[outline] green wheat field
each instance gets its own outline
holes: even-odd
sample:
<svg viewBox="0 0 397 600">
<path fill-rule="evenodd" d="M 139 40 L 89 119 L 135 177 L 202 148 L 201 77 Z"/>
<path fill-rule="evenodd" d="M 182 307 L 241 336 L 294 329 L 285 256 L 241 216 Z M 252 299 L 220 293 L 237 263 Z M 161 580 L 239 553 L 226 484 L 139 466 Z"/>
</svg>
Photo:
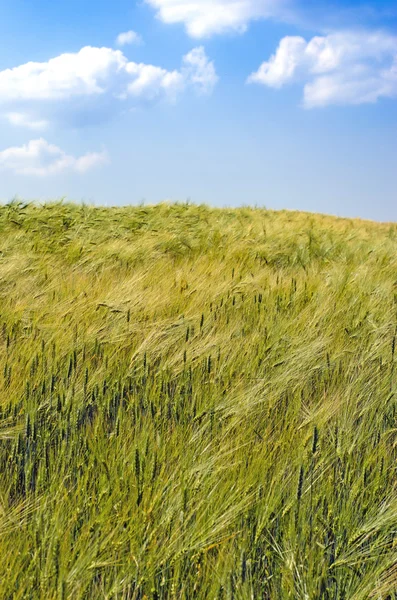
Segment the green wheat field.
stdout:
<svg viewBox="0 0 397 600">
<path fill-rule="evenodd" d="M 302 213 L 248 208 L 218 209 L 186 204 L 106 208 L 61 203 L 37 205 L 14 201 L 0 207 L 0 599 L 217 600 L 389 600 L 397 598 L 397 359 L 395 346 L 397 319 L 397 224 L 382 224 Z"/>
</svg>

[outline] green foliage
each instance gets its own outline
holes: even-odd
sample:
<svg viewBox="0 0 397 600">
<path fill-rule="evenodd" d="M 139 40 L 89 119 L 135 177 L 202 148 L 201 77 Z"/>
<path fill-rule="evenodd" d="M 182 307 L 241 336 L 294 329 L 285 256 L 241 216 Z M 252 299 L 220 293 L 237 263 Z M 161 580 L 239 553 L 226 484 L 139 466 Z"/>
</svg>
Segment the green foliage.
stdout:
<svg viewBox="0 0 397 600">
<path fill-rule="evenodd" d="M 212 210 L 204 206 L 162 204 L 155 207 L 97 208 L 60 203 L 37 206 L 13 202 L 0 208 L 0 598 L 9 599 L 242 600 L 391 600 L 397 598 L 397 438 L 395 346 L 397 326 L 397 226 L 305 214 L 254 209 Z"/>
</svg>

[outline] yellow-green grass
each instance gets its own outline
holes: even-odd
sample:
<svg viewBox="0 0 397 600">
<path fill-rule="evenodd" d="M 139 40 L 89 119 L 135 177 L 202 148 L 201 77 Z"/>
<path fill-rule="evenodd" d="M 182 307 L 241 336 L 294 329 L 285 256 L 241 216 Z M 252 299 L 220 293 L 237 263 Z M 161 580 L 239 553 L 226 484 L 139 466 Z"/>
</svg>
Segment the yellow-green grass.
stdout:
<svg viewBox="0 0 397 600">
<path fill-rule="evenodd" d="M 397 438 L 395 345 L 397 318 L 397 226 L 292 212 L 253 209 L 217 210 L 202 206 L 164 204 L 152 207 L 100 208 L 57 203 L 40 206 L 13 202 L 0 208 L 0 599 L 258 600 L 391 600 L 397 598 Z"/>
</svg>

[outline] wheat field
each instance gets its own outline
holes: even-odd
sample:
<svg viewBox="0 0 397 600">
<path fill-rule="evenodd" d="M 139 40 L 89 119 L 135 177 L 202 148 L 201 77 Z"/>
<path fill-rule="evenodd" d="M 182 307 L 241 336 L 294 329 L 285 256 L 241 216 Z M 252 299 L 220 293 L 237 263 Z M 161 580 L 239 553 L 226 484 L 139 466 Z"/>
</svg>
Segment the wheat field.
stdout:
<svg viewBox="0 0 397 600">
<path fill-rule="evenodd" d="M 14 201 L 0 207 L 0 599 L 215 600 L 391 600 L 397 598 L 397 422 L 396 418 L 397 226 L 304 213 L 245 208 L 221 209 L 182 204 L 113 208 L 102 208 L 58 202 L 38 205 Z"/>
</svg>

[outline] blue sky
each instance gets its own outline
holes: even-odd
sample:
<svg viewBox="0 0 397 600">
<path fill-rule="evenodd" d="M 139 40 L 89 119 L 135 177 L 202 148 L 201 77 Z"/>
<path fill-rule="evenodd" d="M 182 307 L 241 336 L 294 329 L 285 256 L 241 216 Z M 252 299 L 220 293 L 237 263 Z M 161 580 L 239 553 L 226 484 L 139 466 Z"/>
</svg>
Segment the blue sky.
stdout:
<svg viewBox="0 0 397 600">
<path fill-rule="evenodd" d="M 253 205 L 312 211 L 382 220 L 397 220 L 397 7 L 394 0 L 317 2 L 308 0 L 123 0 L 50 1 L 46 0 L 0 0 L 2 50 L 0 57 L 0 199 L 7 200 L 16 195 L 28 199 L 66 198 L 100 204 L 152 203 L 167 199 L 223 206 Z"/>
</svg>

